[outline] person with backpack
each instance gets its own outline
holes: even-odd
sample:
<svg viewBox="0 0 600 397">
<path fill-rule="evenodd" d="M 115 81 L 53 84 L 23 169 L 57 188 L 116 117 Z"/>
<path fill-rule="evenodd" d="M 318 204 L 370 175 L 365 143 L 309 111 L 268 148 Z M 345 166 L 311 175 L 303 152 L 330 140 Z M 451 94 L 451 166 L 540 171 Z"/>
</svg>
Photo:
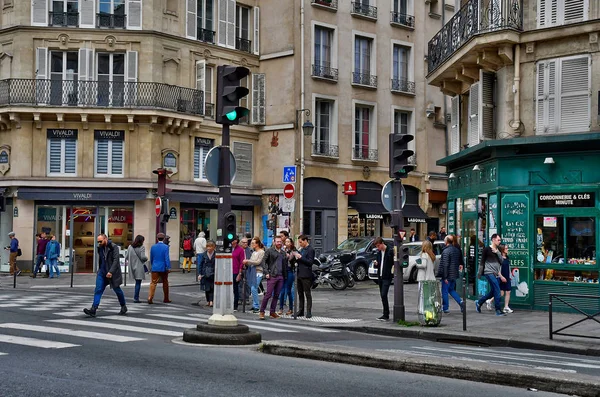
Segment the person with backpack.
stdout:
<svg viewBox="0 0 600 397">
<path fill-rule="evenodd" d="M 187 263 L 187 272 L 190 273 L 192 263 L 192 259 L 194 256 L 194 250 L 192 237 L 188 233 L 183 241 L 183 257 L 182 272 L 185 273 L 185 268 Z"/>
</svg>

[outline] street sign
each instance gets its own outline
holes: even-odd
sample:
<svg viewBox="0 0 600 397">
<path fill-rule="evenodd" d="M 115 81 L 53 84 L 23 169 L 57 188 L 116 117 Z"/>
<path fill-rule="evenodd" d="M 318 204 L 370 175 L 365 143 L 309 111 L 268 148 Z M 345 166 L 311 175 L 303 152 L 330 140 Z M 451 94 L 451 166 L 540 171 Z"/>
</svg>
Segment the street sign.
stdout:
<svg viewBox="0 0 600 397">
<path fill-rule="evenodd" d="M 221 148 L 220 146 L 216 146 L 211 148 L 207 154 L 204 166 L 206 178 L 211 185 L 218 187 L 219 185 L 219 178 L 220 166 L 219 168 Z M 237 170 L 236 161 L 234 155 L 230 152 L 230 184 L 234 181 L 236 174 Z"/>
<path fill-rule="evenodd" d="M 284 188 L 284 197 L 288 199 L 290 199 L 294 197 L 295 190 L 294 185 L 290 184 L 286 184 Z"/>
<path fill-rule="evenodd" d="M 162 207 L 162 201 L 160 197 L 157 197 L 155 200 L 155 212 L 157 217 L 159 217 L 161 215 Z"/>
<path fill-rule="evenodd" d="M 381 200 L 384 207 L 387 211 L 392 212 L 393 210 L 393 204 L 392 179 L 383 186 L 381 193 Z M 406 192 L 404 187 L 402 184 L 402 209 L 406 202 Z"/>
<path fill-rule="evenodd" d="M 287 213 L 285 212 L 290 213 L 295 211 L 295 202 L 296 200 L 294 198 L 288 199 L 284 197 L 280 202 L 280 208 L 282 212 Z"/>
<path fill-rule="evenodd" d="M 283 183 L 295 183 L 296 181 L 296 166 L 284 166 L 283 169 Z"/>
</svg>

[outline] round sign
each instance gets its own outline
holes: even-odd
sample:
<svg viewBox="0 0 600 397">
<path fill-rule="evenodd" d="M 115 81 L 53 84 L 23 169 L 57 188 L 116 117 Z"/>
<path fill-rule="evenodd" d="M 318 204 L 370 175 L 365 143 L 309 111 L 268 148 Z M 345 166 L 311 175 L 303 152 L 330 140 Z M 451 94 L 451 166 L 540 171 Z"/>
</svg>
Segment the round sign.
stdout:
<svg viewBox="0 0 600 397">
<path fill-rule="evenodd" d="M 394 210 L 393 205 L 393 193 L 392 188 L 393 184 L 391 179 L 383 187 L 381 193 L 381 200 L 384 207 L 387 211 L 391 212 Z M 406 202 L 406 193 L 405 189 L 403 185 L 401 185 L 401 201 L 402 199 L 401 206 L 401 210 L 403 208 Z"/>
<path fill-rule="evenodd" d="M 160 216 L 162 208 L 162 201 L 160 197 L 157 197 L 155 200 L 155 212 L 157 217 Z"/>
<path fill-rule="evenodd" d="M 286 199 L 290 199 L 293 198 L 295 192 L 295 188 L 294 185 L 290 184 L 286 184 L 284 188 L 284 196 Z"/>
</svg>

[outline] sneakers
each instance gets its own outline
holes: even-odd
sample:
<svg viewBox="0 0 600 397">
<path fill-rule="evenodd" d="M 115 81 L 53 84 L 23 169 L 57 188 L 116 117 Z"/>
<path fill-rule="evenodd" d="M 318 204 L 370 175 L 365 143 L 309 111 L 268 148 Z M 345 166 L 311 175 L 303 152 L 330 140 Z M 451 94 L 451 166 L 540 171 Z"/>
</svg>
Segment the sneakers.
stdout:
<svg viewBox="0 0 600 397">
<path fill-rule="evenodd" d="M 486 304 L 487 310 L 493 310 L 492 304 L 492 300 L 491 299 L 487 299 L 489 300 L 486 300 Z"/>
<path fill-rule="evenodd" d="M 280 317 L 277 313 L 273 312 L 270 313 L 270 318 L 276 319 Z"/>
<path fill-rule="evenodd" d="M 387 321 L 389 320 L 389 316 L 382 315 L 382 316 L 376 319 L 379 321 Z"/>
<path fill-rule="evenodd" d="M 124 306 L 121 306 L 121 309 L 119 313 L 120 315 L 124 315 L 126 314 L 128 310 L 126 305 L 122 305 Z"/>
<path fill-rule="evenodd" d="M 260 320 L 265 320 L 265 314 L 264 312 L 260 312 L 259 317 Z"/>
<path fill-rule="evenodd" d="M 304 317 L 307 318 L 311 318 L 312 316 L 311 312 L 307 312 L 306 316 Z"/>
<path fill-rule="evenodd" d="M 499 310 L 496 311 L 496 316 L 505 316 L 507 315 L 503 312 Z"/>
<path fill-rule="evenodd" d="M 252 313 L 257 314 L 255 313 L 259 313 L 259 309 L 257 308 L 253 308 L 252 311 Z"/>
<path fill-rule="evenodd" d="M 476 312 L 481 313 L 481 308 L 478 300 L 477 302 L 476 300 L 475 304 L 476 308 Z"/>
<path fill-rule="evenodd" d="M 506 306 L 503 310 L 503 312 L 509 314 L 514 312 L 511 308 L 507 306 L 507 308 Z"/>
<path fill-rule="evenodd" d="M 84 307 L 83 311 L 86 315 L 92 317 L 96 317 L 96 308 L 93 307 L 89 309 L 85 308 Z"/>
</svg>

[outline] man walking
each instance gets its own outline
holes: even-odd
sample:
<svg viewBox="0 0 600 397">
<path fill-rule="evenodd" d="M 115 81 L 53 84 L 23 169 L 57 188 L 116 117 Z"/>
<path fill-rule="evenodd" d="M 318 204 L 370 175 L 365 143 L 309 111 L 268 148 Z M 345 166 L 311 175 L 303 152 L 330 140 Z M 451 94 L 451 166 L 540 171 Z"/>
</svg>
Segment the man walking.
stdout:
<svg viewBox="0 0 600 397">
<path fill-rule="evenodd" d="M 98 268 L 93 303 L 90 309 L 83 309 L 84 313 L 91 317 L 96 317 L 96 311 L 99 306 L 101 298 L 106 287 L 110 284 L 118 299 L 121 306 L 119 314 L 123 315 L 127 313 L 127 308 L 124 294 L 120 286 L 122 282 L 122 275 L 119 256 L 119 247 L 108 241 L 107 235 L 102 233 L 97 237 L 98 249 Z"/>
<path fill-rule="evenodd" d="M 46 247 L 49 241 L 47 237 L 45 232 L 42 232 L 37 240 L 36 259 L 33 273 L 31 277 L 36 278 L 39 271 L 41 267 L 44 262 L 45 257 Z"/>
<path fill-rule="evenodd" d="M 13 276 L 15 271 L 17 276 L 21 275 L 21 271 L 16 264 L 16 260 L 18 256 L 19 246 L 19 241 L 15 236 L 15 232 L 11 231 L 8 235 L 10 239 L 10 245 L 4 249 L 9 250 L 10 275 Z"/>
<path fill-rule="evenodd" d="M 378 250 L 376 258 L 375 266 L 378 270 L 378 281 L 383 308 L 383 315 L 377 319 L 383 321 L 389 320 L 390 311 L 389 306 L 388 294 L 393 278 L 393 274 L 392 270 L 394 265 L 393 249 L 387 246 L 381 237 L 377 237 L 374 241 L 374 244 Z"/>
<path fill-rule="evenodd" d="M 263 273 L 267 281 L 267 289 L 262 301 L 259 313 L 259 319 L 265 320 L 265 310 L 269 301 L 271 301 L 270 308 L 270 317 L 275 319 L 280 317 L 276 312 L 277 302 L 287 276 L 287 257 L 284 250 L 282 250 L 282 239 L 278 235 L 274 240 L 274 246 L 270 247 L 265 253 L 264 258 L 264 262 Z"/>
<path fill-rule="evenodd" d="M 441 277 L 442 287 L 442 309 L 444 313 L 449 313 L 449 295 L 451 295 L 459 305 L 462 313 L 463 307 L 463 302 L 456 290 L 456 281 L 459 275 L 459 267 L 461 263 L 461 254 L 459 249 L 453 245 L 453 236 L 446 236 L 445 241 L 445 247 L 441 255 L 441 257 L 438 272 L 438 277 Z"/>
<path fill-rule="evenodd" d="M 206 250 L 206 247 L 207 241 L 205 237 L 205 233 L 204 232 L 200 232 L 198 236 L 194 242 L 194 248 L 196 255 L 196 276 L 198 276 L 199 266 L 201 262 L 202 258 L 202 256 Z"/>
<path fill-rule="evenodd" d="M 157 238 L 158 242 L 151 247 L 150 255 L 151 271 L 152 278 L 149 290 L 148 304 L 153 304 L 153 300 L 158 282 L 162 279 L 164 300 L 162 301 L 165 303 L 172 303 L 169 299 L 169 290 L 168 277 L 171 267 L 169 255 L 169 246 L 164 241 L 166 237 L 164 233 L 158 233 Z"/>
<path fill-rule="evenodd" d="M 500 235 L 493 234 L 491 238 L 491 245 L 483 249 L 478 277 L 482 275 L 488 280 L 490 287 L 488 294 L 480 298 L 476 303 L 476 312 L 481 313 L 480 307 L 485 301 L 493 297 L 496 312 L 496 316 L 504 316 L 500 302 L 501 298 L 499 281 L 507 282 L 506 278 L 501 273 L 501 262 L 502 264 L 501 254 L 498 249 L 501 239 Z"/>
<path fill-rule="evenodd" d="M 302 317 L 305 315 L 304 308 L 305 297 L 307 310 L 306 314 L 306 318 L 312 318 L 312 297 L 311 293 L 312 287 L 312 267 L 315 256 L 315 250 L 309 245 L 308 236 L 304 235 L 299 235 L 298 243 L 301 248 L 301 252 L 294 252 L 294 256 L 296 257 L 298 268 L 297 272 L 298 310 L 295 315 L 297 317 Z"/>
<path fill-rule="evenodd" d="M 232 261 L 233 281 L 234 303 L 234 311 L 237 312 L 239 303 L 240 282 L 242 281 L 243 266 L 243 261 L 245 258 L 245 252 L 243 248 L 239 245 L 239 239 L 236 235 L 231 242 L 232 250 Z"/>
</svg>

